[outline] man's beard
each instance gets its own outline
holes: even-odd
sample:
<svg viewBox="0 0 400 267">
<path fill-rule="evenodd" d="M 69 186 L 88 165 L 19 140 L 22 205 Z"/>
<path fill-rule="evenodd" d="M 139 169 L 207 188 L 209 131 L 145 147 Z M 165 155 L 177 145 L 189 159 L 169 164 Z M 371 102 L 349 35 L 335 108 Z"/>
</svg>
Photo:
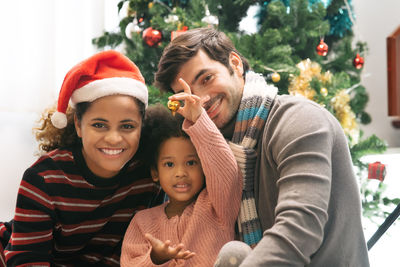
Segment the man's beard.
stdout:
<svg viewBox="0 0 400 267">
<path fill-rule="evenodd" d="M 235 126 L 236 119 L 237 115 L 238 109 L 237 109 L 236 113 L 234 113 L 230 120 L 223 126 L 220 129 L 221 132 L 225 138 L 230 140 L 232 138 Z"/>
</svg>

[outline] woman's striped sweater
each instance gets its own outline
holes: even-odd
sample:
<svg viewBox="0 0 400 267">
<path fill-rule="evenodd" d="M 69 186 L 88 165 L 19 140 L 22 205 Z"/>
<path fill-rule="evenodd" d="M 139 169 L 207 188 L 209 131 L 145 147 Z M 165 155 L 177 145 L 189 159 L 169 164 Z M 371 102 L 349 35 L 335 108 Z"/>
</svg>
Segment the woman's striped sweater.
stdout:
<svg viewBox="0 0 400 267">
<path fill-rule="evenodd" d="M 161 203 L 156 197 L 160 189 L 152 181 L 145 167 L 137 163 L 127 164 L 116 177 L 107 179 L 96 177 L 87 167 L 83 158 L 80 148 L 54 150 L 38 159 L 24 174 L 18 193 L 17 204 L 13 221 L 11 237 L 4 250 L 4 254 L 8 265 L 17 266 L 34 265 L 43 266 L 87 266 L 93 264 L 97 266 L 119 266 L 119 262 L 122 239 L 132 216 L 136 211 Z"/>
</svg>

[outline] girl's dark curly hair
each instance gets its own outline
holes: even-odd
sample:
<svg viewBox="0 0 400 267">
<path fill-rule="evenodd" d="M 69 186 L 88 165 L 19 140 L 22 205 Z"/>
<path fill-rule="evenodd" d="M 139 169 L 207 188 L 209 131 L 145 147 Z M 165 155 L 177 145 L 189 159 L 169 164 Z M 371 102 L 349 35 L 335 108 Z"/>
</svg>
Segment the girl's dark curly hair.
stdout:
<svg viewBox="0 0 400 267">
<path fill-rule="evenodd" d="M 156 169 L 160 146 L 163 142 L 172 137 L 182 137 L 190 139 L 188 135 L 182 130 L 182 125 L 184 118 L 178 114 L 172 115 L 168 109 L 160 104 L 156 104 L 147 108 L 143 125 L 139 149 L 138 152 L 150 168 Z"/>
</svg>

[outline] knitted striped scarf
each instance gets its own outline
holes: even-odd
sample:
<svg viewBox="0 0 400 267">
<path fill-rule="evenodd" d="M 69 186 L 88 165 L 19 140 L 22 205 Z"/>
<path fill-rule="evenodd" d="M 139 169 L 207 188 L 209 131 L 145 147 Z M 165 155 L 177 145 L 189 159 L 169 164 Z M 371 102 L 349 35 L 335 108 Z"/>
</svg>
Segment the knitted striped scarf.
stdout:
<svg viewBox="0 0 400 267">
<path fill-rule="evenodd" d="M 277 93 L 277 88 L 266 84 L 265 80 L 262 75 L 249 71 L 246 75 L 246 80 L 241 101 L 238 112 L 233 137 L 229 144 L 235 156 L 243 176 L 243 191 L 242 198 L 238 220 L 238 227 L 241 240 L 253 247 L 261 240 L 262 236 L 261 225 L 257 213 L 255 204 L 254 183 L 255 168 L 257 156 L 255 148 L 258 138 L 261 133 L 267 119 L 271 105 Z"/>
</svg>

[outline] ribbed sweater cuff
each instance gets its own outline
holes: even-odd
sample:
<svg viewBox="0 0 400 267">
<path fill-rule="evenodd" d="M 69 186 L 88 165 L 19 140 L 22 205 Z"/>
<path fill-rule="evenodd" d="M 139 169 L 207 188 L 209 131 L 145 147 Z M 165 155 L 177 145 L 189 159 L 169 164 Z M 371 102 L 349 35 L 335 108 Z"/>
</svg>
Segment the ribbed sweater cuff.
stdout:
<svg viewBox="0 0 400 267">
<path fill-rule="evenodd" d="M 207 143 L 214 139 L 212 137 L 212 134 L 209 133 L 214 133 L 218 135 L 220 134 L 219 130 L 214 123 L 209 117 L 204 109 L 197 121 L 194 123 L 186 119 L 185 119 L 182 127 L 185 132 L 190 136 L 196 136 L 195 141 L 193 138 L 192 141 L 194 143 L 203 142 Z M 207 131 L 204 130 L 207 129 Z"/>
</svg>

